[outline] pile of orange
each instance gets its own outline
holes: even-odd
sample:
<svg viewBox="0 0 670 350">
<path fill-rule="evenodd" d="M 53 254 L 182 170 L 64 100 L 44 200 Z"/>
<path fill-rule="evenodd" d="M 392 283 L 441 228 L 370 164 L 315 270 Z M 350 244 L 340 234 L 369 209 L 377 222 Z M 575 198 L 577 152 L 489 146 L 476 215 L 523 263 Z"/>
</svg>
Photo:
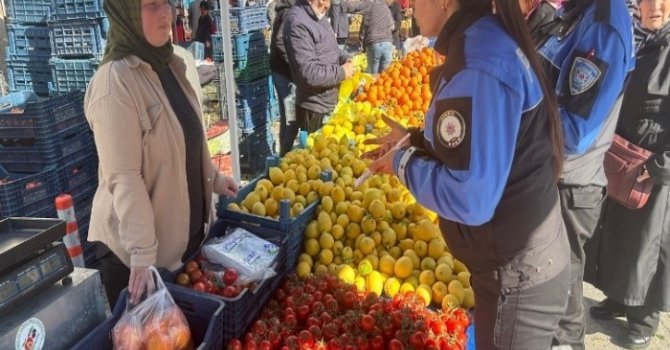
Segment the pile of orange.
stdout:
<svg viewBox="0 0 670 350">
<path fill-rule="evenodd" d="M 181 310 L 175 306 L 162 310 L 154 310 L 155 313 L 142 322 L 142 317 L 132 317 L 125 322 L 119 322 L 114 328 L 112 332 L 113 348 L 117 350 L 189 350 L 194 348 L 190 330 L 186 319 Z"/>
<path fill-rule="evenodd" d="M 356 96 L 356 101 L 362 102 L 367 101 L 374 107 L 384 106 L 388 115 L 398 120 L 406 120 L 409 126 L 423 127 L 423 118 L 428 109 L 432 95 L 430 89 L 430 72 L 436 64 L 440 64 L 442 60 L 435 51 L 429 48 L 409 53 L 402 60 L 393 63 L 373 82 L 364 86 L 363 91 Z"/>
</svg>

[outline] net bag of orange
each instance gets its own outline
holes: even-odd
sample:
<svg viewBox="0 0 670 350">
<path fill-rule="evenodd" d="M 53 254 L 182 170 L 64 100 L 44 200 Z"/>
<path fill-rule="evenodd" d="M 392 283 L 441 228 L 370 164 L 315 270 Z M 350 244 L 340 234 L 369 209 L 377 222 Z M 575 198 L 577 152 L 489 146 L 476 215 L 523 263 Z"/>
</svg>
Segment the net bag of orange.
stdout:
<svg viewBox="0 0 670 350">
<path fill-rule="evenodd" d="M 191 334 L 186 318 L 169 293 L 155 267 L 150 267 L 156 289 L 137 305 L 132 305 L 127 297 L 126 310 L 112 330 L 112 337 L 114 349 L 119 350 L 161 349 L 170 350 L 188 350 L 193 349 Z"/>
</svg>

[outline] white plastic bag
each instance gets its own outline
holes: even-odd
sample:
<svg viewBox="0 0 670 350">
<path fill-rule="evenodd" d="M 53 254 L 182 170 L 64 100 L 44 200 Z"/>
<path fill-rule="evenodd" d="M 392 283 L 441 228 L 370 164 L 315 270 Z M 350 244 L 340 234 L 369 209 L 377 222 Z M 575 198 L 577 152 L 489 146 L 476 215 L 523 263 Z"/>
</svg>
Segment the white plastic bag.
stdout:
<svg viewBox="0 0 670 350">
<path fill-rule="evenodd" d="M 156 287 L 156 291 L 134 307 L 130 304 L 130 295 L 128 295 L 126 310 L 112 330 L 113 348 L 119 350 L 162 349 L 189 350 L 193 348 L 191 333 L 185 316 L 176 304 L 167 290 L 157 270 L 152 266 L 149 270 L 154 277 Z"/>
<path fill-rule="evenodd" d="M 287 96 L 283 101 L 285 109 L 286 125 L 288 125 L 296 121 L 296 86 L 292 83 L 289 84 L 290 92 Z"/>
<path fill-rule="evenodd" d="M 420 35 L 413 37 L 406 40 L 403 46 L 404 46 L 405 53 L 409 53 L 415 51 L 417 51 L 429 46 L 429 39 Z"/>
<path fill-rule="evenodd" d="M 235 269 L 239 275 L 238 280 L 240 284 L 266 279 L 277 275 L 272 266 L 279 254 L 279 247 L 272 243 L 260 238 L 248 231 L 242 228 L 231 228 L 225 237 L 219 238 L 212 241 L 203 246 L 202 251 L 208 262 Z"/>
</svg>

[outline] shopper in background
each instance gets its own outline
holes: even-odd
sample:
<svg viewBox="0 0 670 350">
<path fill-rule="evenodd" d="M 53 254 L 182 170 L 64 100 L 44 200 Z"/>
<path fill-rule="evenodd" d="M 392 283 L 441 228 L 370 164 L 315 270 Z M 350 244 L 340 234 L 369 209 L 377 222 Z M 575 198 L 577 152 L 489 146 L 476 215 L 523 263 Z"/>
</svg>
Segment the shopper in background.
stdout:
<svg viewBox="0 0 670 350">
<path fill-rule="evenodd" d="M 215 24 L 212 18 L 209 14 L 210 4 L 206 1 L 202 1 L 200 4 L 200 16 L 198 22 L 197 30 L 195 40 L 204 44 L 205 46 L 205 58 L 212 59 L 213 51 L 211 39 L 211 35 L 215 33 Z"/>
<path fill-rule="evenodd" d="M 328 16 L 330 19 L 330 23 L 336 36 L 338 46 L 342 53 L 346 53 L 346 45 L 349 38 L 349 14 L 345 11 L 346 9 L 342 4 L 342 0 L 333 0 L 329 12 Z"/>
<path fill-rule="evenodd" d="M 210 159 L 201 118 L 201 110 L 197 97 L 186 76 L 184 62 L 174 54 L 170 38 L 172 19 L 171 4 L 165 0 L 106 0 L 103 6 L 111 24 L 104 56 L 87 89 L 85 100 L 85 113 L 93 134 L 99 158 L 99 183 L 93 200 L 89 234 L 89 240 L 100 242 L 98 254 L 101 264 L 101 275 L 110 304 L 114 305 L 121 290 L 128 285 L 131 302 L 137 303 L 145 291 L 151 290 L 152 285 L 148 266 L 154 266 L 174 271 L 182 265 L 184 260 L 196 252 L 204 237 L 205 226 L 210 210 L 212 192 L 232 197 L 238 189 L 234 180 L 219 173 Z"/>
<path fill-rule="evenodd" d="M 642 209 L 632 210 L 608 198 L 603 210 L 601 227 L 587 245 L 587 264 L 590 270 L 595 265 L 595 277 L 588 280 L 603 291 L 607 298 L 589 310 L 593 318 L 606 320 L 626 315 L 628 323 L 628 335 L 626 347 L 630 349 L 640 349 L 648 346 L 658 327 L 661 311 L 670 311 L 670 117 L 670 76 L 666 73 L 670 68 L 670 0 L 640 0 L 641 25 L 649 34 L 638 49 L 636 65 L 625 93 L 616 134 L 654 154 L 644 165 L 654 184 L 647 203 Z"/>
<path fill-rule="evenodd" d="M 385 0 L 344 1 L 342 5 L 347 13 L 356 14 L 361 14 L 363 17 L 360 33 L 363 38 L 363 46 L 367 54 L 368 68 L 368 72 L 372 74 L 378 74 L 385 70 L 391 63 L 394 49 L 393 39 L 394 21 L 391 12 Z"/>
<path fill-rule="evenodd" d="M 569 245 L 560 212 L 557 182 L 563 159 L 563 150 L 560 121 L 552 85 L 544 79 L 538 57 L 517 1 L 496 0 L 496 15 L 492 14 L 491 0 L 415 0 L 415 15 L 424 37 L 438 36 L 434 49 L 448 58 L 445 65 L 436 68 L 431 84 L 433 98 L 425 122 L 426 128 L 406 130 L 399 124 L 387 119 L 392 131 L 378 140 L 382 156 L 369 166 L 374 171 L 395 174 L 421 204 L 439 215 L 440 229 L 453 255 L 469 268 L 477 305 L 474 311 L 476 349 L 548 349 L 567 302 L 569 283 Z M 397 150 L 391 147 L 409 133 L 410 139 Z"/>
<path fill-rule="evenodd" d="M 321 128 L 324 117 L 330 114 L 334 109 L 338 101 L 338 87 L 343 80 L 352 76 L 354 72 L 354 66 L 349 60 L 343 61 L 335 36 L 326 16 L 330 6 L 330 0 L 297 0 L 294 6 L 288 10 L 283 32 L 287 55 L 291 70 L 291 75 L 296 85 L 296 120 L 298 128 L 311 133 Z M 291 134 L 287 133 L 286 138 L 287 142 L 295 140 L 298 130 L 291 129 Z"/>
<path fill-rule="evenodd" d="M 392 32 L 393 43 L 397 51 L 400 53 L 402 49 L 400 38 L 400 30 L 402 21 L 404 16 L 397 0 L 386 0 L 387 5 L 388 5 L 391 12 L 394 23 L 394 28 Z"/>
<path fill-rule="evenodd" d="M 569 345 L 574 349 L 583 349 L 585 332 L 583 303 L 584 243 L 594 234 L 600 215 L 602 203 L 605 199 L 607 181 L 603 167 L 604 156 L 611 144 L 619 113 L 624 85 L 627 77 L 634 67 L 635 60 L 631 19 L 624 0 L 569 0 L 563 2 L 561 7 L 549 22 L 534 29 L 536 45 L 543 60 L 544 72 L 554 86 L 557 93 L 563 129 L 566 158 L 559 184 L 562 211 L 572 251 L 571 289 L 568 307 L 558 330 L 554 345 Z"/>
<path fill-rule="evenodd" d="M 293 81 L 286 49 L 284 33 L 285 21 L 290 9 L 294 4 L 296 0 L 275 0 L 275 7 L 276 15 L 273 23 L 270 50 L 270 66 L 272 74 L 272 80 L 278 95 L 278 102 L 280 113 L 280 130 L 279 134 L 280 152 L 280 156 L 283 156 L 292 149 L 299 127 L 295 122 L 287 123 L 285 106 L 284 102 L 286 98 L 290 93 L 290 85 Z"/>
</svg>

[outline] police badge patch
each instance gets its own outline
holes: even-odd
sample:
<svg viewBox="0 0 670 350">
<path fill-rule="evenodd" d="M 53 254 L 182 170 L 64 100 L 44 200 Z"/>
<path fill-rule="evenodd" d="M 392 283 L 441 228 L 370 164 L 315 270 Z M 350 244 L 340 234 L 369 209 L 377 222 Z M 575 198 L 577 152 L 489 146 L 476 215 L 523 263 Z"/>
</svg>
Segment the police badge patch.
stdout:
<svg viewBox="0 0 670 350">
<path fill-rule="evenodd" d="M 571 68 L 570 73 L 569 82 L 570 92 L 573 96 L 578 95 L 587 91 L 594 86 L 602 74 L 602 72 L 595 63 L 586 58 L 580 57 L 576 57 Z"/>
<path fill-rule="evenodd" d="M 466 130 L 466 125 L 463 117 L 457 110 L 448 110 L 440 116 L 437 124 L 439 139 L 444 146 L 448 148 L 454 148 L 460 145 L 464 141 Z"/>
</svg>

